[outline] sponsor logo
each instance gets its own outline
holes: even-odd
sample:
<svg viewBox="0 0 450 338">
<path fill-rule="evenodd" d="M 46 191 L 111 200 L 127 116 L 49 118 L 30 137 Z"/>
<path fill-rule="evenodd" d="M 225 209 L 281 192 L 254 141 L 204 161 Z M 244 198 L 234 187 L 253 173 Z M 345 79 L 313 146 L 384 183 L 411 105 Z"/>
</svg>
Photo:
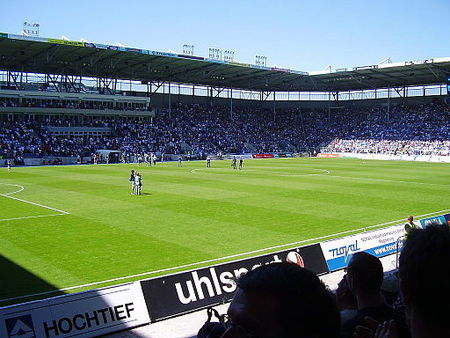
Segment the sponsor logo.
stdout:
<svg viewBox="0 0 450 338">
<path fill-rule="evenodd" d="M 212 267 L 207 270 L 207 275 L 200 277 L 197 271 L 192 271 L 191 273 L 190 279 L 186 281 L 184 286 L 181 282 L 175 282 L 175 287 L 178 299 L 183 304 L 187 304 L 205 299 L 205 293 L 210 297 L 234 292 L 236 289 L 235 279 L 239 278 L 243 274 L 247 273 L 249 269 L 243 267 L 234 269 L 230 271 L 224 271 L 220 273 L 217 272 L 215 267 Z M 283 261 L 277 255 L 273 255 L 273 260 L 265 264 Z M 252 270 L 262 265 L 261 264 L 257 264 L 251 267 Z"/>
<path fill-rule="evenodd" d="M 444 225 L 448 224 L 444 216 L 443 215 L 439 215 L 439 216 L 430 217 L 430 218 L 423 219 L 419 221 L 422 227 L 425 228 L 433 224 Z"/>
<path fill-rule="evenodd" d="M 253 154 L 252 157 L 255 158 L 274 158 L 274 154 Z"/>
<path fill-rule="evenodd" d="M 304 268 L 305 266 L 304 261 L 302 257 L 298 252 L 292 251 L 288 253 L 286 257 L 286 262 L 294 263 L 295 264 L 299 266 Z"/>
<path fill-rule="evenodd" d="M 164 319 L 179 314 L 213 305 L 220 304 L 230 300 L 237 287 L 235 281 L 242 275 L 260 266 L 277 262 L 288 261 L 301 265 L 315 273 L 320 274 L 327 272 L 328 268 L 319 244 L 306 246 L 239 260 L 199 269 L 140 281 L 149 314 L 153 321 Z"/>
<path fill-rule="evenodd" d="M 317 156 L 319 158 L 337 158 L 341 155 L 337 154 L 322 153 L 318 153 Z"/>
<path fill-rule="evenodd" d="M 62 334 L 66 335 L 70 333 L 76 335 L 77 333 L 72 331 L 80 331 L 92 328 L 96 329 L 100 326 L 105 326 L 113 324 L 118 321 L 122 321 L 128 318 L 130 318 L 134 309 L 134 303 L 128 303 L 86 312 L 82 313 L 78 313 L 72 316 L 66 317 L 48 321 L 42 323 L 46 337 L 54 336 L 58 336 Z"/>
<path fill-rule="evenodd" d="M 333 259 L 335 257 L 344 256 L 344 261 L 346 262 L 348 261 L 348 257 L 354 252 L 360 251 L 361 250 L 358 246 L 358 240 L 355 240 L 355 242 L 349 245 L 345 245 L 337 248 L 333 248 L 328 250 L 332 255 Z"/>
<path fill-rule="evenodd" d="M 19 337 L 22 338 L 32 338 L 36 337 L 35 333 L 32 318 L 30 314 L 22 316 L 6 319 L 5 322 L 8 334 L 8 337 L 13 338 Z"/>
</svg>

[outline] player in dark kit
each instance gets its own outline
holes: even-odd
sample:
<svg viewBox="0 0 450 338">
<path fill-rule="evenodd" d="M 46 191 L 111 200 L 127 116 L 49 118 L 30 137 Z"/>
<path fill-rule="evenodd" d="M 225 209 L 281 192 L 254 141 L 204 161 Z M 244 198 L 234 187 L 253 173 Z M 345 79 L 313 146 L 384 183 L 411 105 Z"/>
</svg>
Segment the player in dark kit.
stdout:
<svg viewBox="0 0 450 338">
<path fill-rule="evenodd" d="M 135 194 L 135 175 L 134 170 L 131 170 L 131 172 L 130 176 L 129 181 L 131 184 L 131 194 Z"/>
<path fill-rule="evenodd" d="M 243 169 L 243 158 L 240 158 L 239 161 L 239 170 Z"/>
<path fill-rule="evenodd" d="M 236 157 L 233 157 L 232 162 L 232 167 L 233 169 L 237 169 L 237 162 Z"/>
</svg>

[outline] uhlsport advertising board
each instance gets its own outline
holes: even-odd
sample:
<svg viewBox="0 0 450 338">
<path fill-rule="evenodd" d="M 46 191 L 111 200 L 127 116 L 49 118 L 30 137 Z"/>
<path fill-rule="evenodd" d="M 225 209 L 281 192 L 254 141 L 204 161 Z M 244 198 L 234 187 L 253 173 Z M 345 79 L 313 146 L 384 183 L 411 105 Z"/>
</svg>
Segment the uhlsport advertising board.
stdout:
<svg viewBox="0 0 450 338">
<path fill-rule="evenodd" d="M 367 252 L 377 257 L 382 257 L 397 252 L 397 240 L 404 235 L 404 225 L 398 225 L 383 229 L 361 233 L 350 236 L 321 243 L 320 245 L 328 267 L 330 272 L 333 271 L 345 268 L 347 266 L 352 254 L 362 251 Z"/>
<path fill-rule="evenodd" d="M 288 260 L 306 268 L 317 274 L 322 274 L 328 272 L 319 244 L 307 246 L 231 262 L 191 271 L 154 278 L 142 281 L 142 287 L 150 316 L 152 322 L 164 319 L 173 316 L 229 301 L 232 297 L 236 288 L 235 279 L 249 271 L 261 265 Z"/>
<path fill-rule="evenodd" d="M 32 302 L 0 308 L 0 337 L 14 338 L 21 337 L 33 338 L 48 337 L 91 337 L 131 328 L 149 323 L 149 317 L 139 282 L 135 282 L 84 292 L 56 297 L 45 300 Z"/>
</svg>

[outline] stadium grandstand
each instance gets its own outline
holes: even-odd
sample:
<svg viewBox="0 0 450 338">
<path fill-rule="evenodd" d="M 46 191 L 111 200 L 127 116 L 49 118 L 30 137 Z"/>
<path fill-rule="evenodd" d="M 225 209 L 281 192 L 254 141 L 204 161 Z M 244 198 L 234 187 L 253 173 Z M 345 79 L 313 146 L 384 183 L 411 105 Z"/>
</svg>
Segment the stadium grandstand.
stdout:
<svg viewBox="0 0 450 338">
<path fill-rule="evenodd" d="M 99 149 L 119 149 L 127 159 L 139 153 L 156 152 L 158 157 L 182 154 L 200 158 L 219 153 L 317 153 L 321 151 L 361 153 L 424 155 L 449 155 L 448 81 L 450 62 L 448 58 L 375 65 L 311 74 L 305 72 L 211 59 L 195 56 L 91 43 L 21 36 L 1 33 L 0 38 L 0 114 L 3 132 L 1 152 L 4 159 L 13 158 L 20 164 L 23 158 L 44 157 L 89 157 Z M 63 163 L 74 161 L 66 158 Z"/>
<path fill-rule="evenodd" d="M 296 157 L 335 158 L 402 160 L 450 163 L 450 58 L 444 58 L 379 64 L 312 73 L 197 56 L 92 43 L 0 33 L 0 167 L 31 166 L 70 164 L 113 163 L 134 164 L 154 154 L 159 161 L 207 160 Z M 396 220 L 365 228 L 357 234 L 355 229 L 346 229 L 338 234 L 357 236 L 351 238 L 317 234 L 316 240 L 326 239 L 331 242 L 296 242 L 297 249 L 268 245 L 273 252 L 245 249 L 245 254 L 230 252 L 226 263 L 214 257 L 213 249 L 199 265 L 183 262 L 175 269 L 158 266 L 158 273 L 177 273 L 147 279 L 137 274 L 126 285 L 121 278 L 107 280 L 107 288 L 91 290 L 97 282 L 89 284 L 80 278 L 72 281 L 88 291 L 27 303 L 30 299 L 20 294 L 4 296 L 9 305 L 0 309 L 0 333 L 25 332 L 33 325 L 29 312 L 42 302 L 50 309 L 62 309 L 61 300 L 77 303 L 68 315 L 62 310 L 59 319 L 43 313 L 41 329 L 48 336 L 58 336 L 107 334 L 152 323 L 128 334 L 138 336 L 180 336 L 180 332 L 170 330 L 170 325 L 181 326 L 187 331 L 198 330 L 206 318 L 203 309 L 213 305 L 224 311 L 233 294 L 231 279 L 258 265 L 287 260 L 309 268 L 335 290 L 344 275 L 349 252 L 364 250 L 379 256 L 386 270 L 399 266 L 396 254 L 404 241 L 404 223 Z M 439 213 L 425 213 L 412 225 L 425 228 L 431 222 L 450 224 L 449 208 Z M 99 298 L 96 311 L 86 310 L 81 302 L 83 297 Z M 194 186 L 208 185 L 210 202 L 219 194 L 210 186 L 218 183 L 212 179 L 206 183 L 195 181 Z M 32 202 L 33 206 L 46 208 L 56 213 L 47 216 L 69 215 L 64 210 Z M 54 295 L 56 288 L 32 293 L 39 299 Z M 394 291 L 388 286 L 384 289 L 395 307 L 398 286 Z M 330 173 L 329 169 L 311 168 L 304 176 Z M 129 207 L 118 206 L 116 199 L 111 207 L 112 215 Z M 2 197 L 25 201 L 10 195 L 22 190 L 0 193 Z M 17 313 L 24 311 L 20 320 L 13 322 L 11 309 Z M 111 293 L 127 294 L 116 304 Z M 368 185 L 377 180 L 389 186 L 389 179 L 373 178 Z M 97 332 L 85 331 L 95 322 L 99 328 Z M 138 257 L 140 248 L 133 248 L 128 255 Z M 178 198 L 183 195 L 177 188 L 162 188 L 176 192 Z M 243 184 L 244 179 L 230 182 L 234 187 Z M 283 197 L 287 200 L 296 197 L 288 191 Z M 20 181 L 4 184 L 21 188 Z M 183 209 L 182 203 L 175 199 L 172 204 Z M 431 183 L 441 190 L 445 183 Z M 115 229 L 112 225 L 107 235 L 114 235 Z M 201 170 L 188 168 L 191 175 Z M 27 217 L 48 217 L 37 213 Z M 88 179 L 80 173 L 79 182 Z M 310 263 L 310 256 L 321 261 Z M 169 177 L 177 184 L 181 179 Z M 247 198 L 245 191 L 236 192 Z M 167 212 L 160 219 L 171 217 Z M 13 215 L 7 221 L 21 217 Z M 139 317 L 129 321 L 139 311 Z M 388 275 L 398 283 L 396 276 Z M 288 214 L 293 210 L 283 209 Z M 160 250 L 165 253 L 173 249 Z"/>
</svg>

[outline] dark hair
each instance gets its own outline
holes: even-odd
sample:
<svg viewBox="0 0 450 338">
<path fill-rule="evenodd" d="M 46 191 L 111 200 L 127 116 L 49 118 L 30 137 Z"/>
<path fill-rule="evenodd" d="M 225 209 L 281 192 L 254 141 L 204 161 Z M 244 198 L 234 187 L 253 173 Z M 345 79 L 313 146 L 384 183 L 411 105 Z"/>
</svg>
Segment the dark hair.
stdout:
<svg viewBox="0 0 450 338">
<path fill-rule="evenodd" d="M 357 280 L 358 285 L 362 291 L 368 294 L 375 294 L 380 292 L 381 286 L 383 282 L 384 275 L 383 274 L 383 268 L 380 260 L 376 257 L 366 252 L 356 252 L 352 257 L 349 263 L 347 270 L 348 275 L 352 278 Z"/>
<path fill-rule="evenodd" d="M 285 337 L 305 337 L 330 338 L 339 336 L 340 320 L 340 316 L 334 299 L 324 285 L 315 274 L 293 263 L 282 262 L 262 266 L 242 276 L 237 282 L 238 287 L 245 292 L 255 294 L 272 295 L 278 298 L 281 306 L 279 318 L 285 330 Z"/>
<path fill-rule="evenodd" d="M 427 321 L 443 326 L 450 327 L 448 316 L 450 312 L 450 292 L 448 287 L 450 280 L 450 227 L 432 223 L 424 229 L 412 229 L 409 234 L 401 253 L 399 264 L 399 273 L 402 285 L 410 306 L 414 307 Z"/>
</svg>

